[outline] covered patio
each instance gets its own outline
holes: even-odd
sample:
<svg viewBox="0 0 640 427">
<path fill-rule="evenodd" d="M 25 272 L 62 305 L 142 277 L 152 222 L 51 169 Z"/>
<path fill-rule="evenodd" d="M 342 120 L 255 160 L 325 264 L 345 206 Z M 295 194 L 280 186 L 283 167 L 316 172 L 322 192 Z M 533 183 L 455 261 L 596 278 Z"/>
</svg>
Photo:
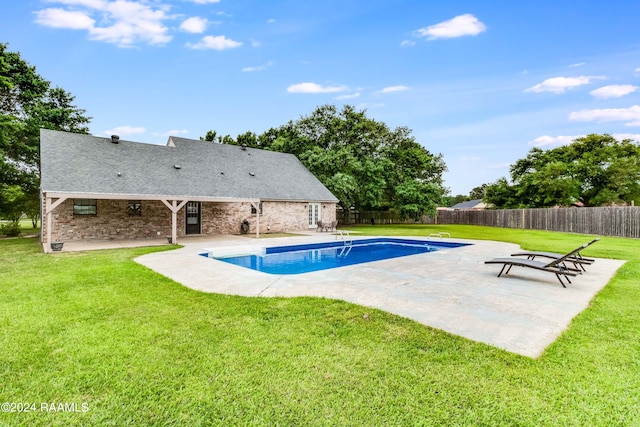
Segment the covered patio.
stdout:
<svg viewBox="0 0 640 427">
<path fill-rule="evenodd" d="M 90 247 L 94 244 L 112 242 L 113 247 L 129 247 L 154 245 L 160 245 L 159 240 L 164 240 L 165 244 L 178 243 L 178 213 L 189 202 L 236 203 L 248 203 L 258 211 L 260 204 L 260 199 L 217 197 L 177 196 L 151 196 L 143 194 L 112 194 L 90 193 L 64 193 L 52 192 L 43 194 L 43 222 L 44 228 L 43 249 L 45 253 L 51 252 L 53 221 L 53 214 L 56 208 L 69 199 L 121 200 L 160 201 L 171 211 L 171 235 L 142 239 L 85 239 L 84 246 L 82 240 L 65 242 L 65 246 L 78 247 Z M 259 239 L 260 231 L 260 215 L 256 215 L 255 237 Z"/>
</svg>

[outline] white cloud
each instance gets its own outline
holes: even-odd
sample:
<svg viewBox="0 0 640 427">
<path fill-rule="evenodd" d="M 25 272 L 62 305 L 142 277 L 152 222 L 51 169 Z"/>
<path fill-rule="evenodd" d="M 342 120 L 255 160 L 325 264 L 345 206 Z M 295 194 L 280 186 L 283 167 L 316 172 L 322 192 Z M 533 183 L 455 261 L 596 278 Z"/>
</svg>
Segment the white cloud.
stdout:
<svg viewBox="0 0 640 427">
<path fill-rule="evenodd" d="M 412 46 L 414 46 L 416 43 L 414 41 L 410 40 L 403 40 L 400 45 L 403 47 Z"/>
<path fill-rule="evenodd" d="M 187 43 L 187 47 L 194 49 L 212 49 L 221 51 L 227 49 L 235 48 L 241 46 L 243 43 L 229 39 L 224 36 L 204 36 L 200 42 L 194 44 L 190 43 Z"/>
<path fill-rule="evenodd" d="M 91 37 L 95 39 L 116 43 L 120 45 L 131 45 L 139 41 L 147 42 L 150 44 L 161 44 L 166 43 L 173 38 L 167 34 L 168 29 L 162 22 L 169 18 L 161 8 L 153 9 L 145 4 L 129 1 L 121 1 L 107 3 L 106 11 L 115 23 L 110 27 L 96 28 L 90 32 Z"/>
<path fill-rule="evenodd" d="M 567 145 L 573 142 L 577 138 L 583 135 L 573 136 L 569 136 L 561 135 L 553 137 L 548 135 L 543 135 L 529 142 L 529 144 L 538 147 L 554 145 L 558 146 L 563 145 Z"/>
<path fill-rule="evenodd" d="M 586 65 L 586 62 L 579 62 L 581 63 L 570 64 L 569 67 L 574 68 L 581 67 Z"/>
<path fill-rule="evenodd" d="M 82 6 L 91 8 L 96 9 L 100 9 L 104 8 L 106 3 L 109 0 L 50 0 L 47 2 L 55 3 L 59 3 L 72 6 Z"/>
<path fill-rule="evenodd" d="M 92 29 L 96 20 L 93 19 L 85 13 L 80 11 L 69 11 L 57 8 L 51 8 L 35 12 L 37 17 L 35 22 L 46 27 L 56 28 L 77 29 Z"/>
<path fill-rule="evenodd" d="M 270 18 L 269 20 L 268 18 L 266 22 L 270 24 L 272 24 L 276 22 L 276 19 Z"/>
<path fill-rule="evenodd" d="M 208 23 L 207 19 L 199 17 L 192 17 L 183 21 L 180 25 L 180 29 L 186 32 L 198 34 L 203 33 L 206 29 Z"/>
<path fill-rule="evenodd" d="M 416 33 L 418 36 L 427 37 L 429 40 L 445 38 L 455 38 L 465 36 L 475 36 L 485 31 L 487 27 L 472 14 L 464 14 L 443 22 L 417 30 Z"/>
<path fill-rule="evenodd" d="M 638 89 L 638 86 L 631 85 L 627 84 L 628 85 L 610 85 L 599 88 L 594 90 L 589 93 L 596 98 L 604 99 L 611 98 L 616 98 L 624 96 L 634 92 Z"/>
<path fill-rule="evenodd" d="M 640 126 L 640 105 L 635 105 L 628 108 L 595 109 L 588 109 L 570 113 L 569 119 L 573 121 L 587 121 L 600 122 L 623 121 L 628 126 Z"/>
<path fill-rule="evenodd" d="M 407 86 L 401 85 L 398 85 L 394 86 L 386 87 L 378 92 L 384 94 L 396 92 L 405 91 L 409 89 Z"/>
<path fill-rule="evenodd" d="M 528 143 L 537 147 L 549 146 L 553 145 L 555 146 L 568 145 L 578 138 L 584 137 L 587 135 L 583 135 L 565 136 L 561 135 L 553 137 L 547 135 L 543 135 Z M 640 134 L 624 133 L 611 134 L 615 139 L 621 141 L 627 139 L 636 141 L 640 141 Z"/>
<path fill-rule="evenodd" d="M 342 92 L 348 89 L 346 86 L 324 86 L 314 83 L 308 82 L 303 83 L 295 84 L 289 86 L 287 89 L 288 92 L 293 93 L 331 93 Z"/>
<path fill-rule="evenodd" d="M 244 67 L 241 72 L 254 72 L 263 71 L 274 65 L 275 63 L 274 61 L 270 61 L 265 64 L 257 66 L 251 67 Z"/>
<path fill-rule="evenodd" d="M 525 90 L 525 92 L 534 92 L 538 93 L 543 92 L 564 93 L 566 90 L 591 83 L 594 79 L 604 79 L 604 77 L 594 76 L 580 76 L 578 77 L 558 77 L 550 78 L 544 81 L 543 82 Z"/>
<path fill-rule="evenodd" d="M 638 74 L 640 74 L 640 67 L 639 67 L 635 69 L 634 72 Z"/>
<path fill-rule="evenodd" d="M 334 99 L 338 100 L 353 99 L 360 97 L 360 92 L 356 92 L 352 94 L 348 94 L 340 95 L 334 98 Z"/>
<path fill-rule="evenodd" d="M 187 1 L 198 4 L 211 4 L 220 2 L 220 0 L 184 0 Z"/>
<path fill-rule="evenodd" d="M 163 44 L 168 42 L 173 38 L 168 33 L 168 28 L 162 22 L 172 18 L 167 14 L 168 6 L 160 5 L 155 8 L 145 2 L 124 0 L 111 1 L 103 0 L 49 0 L 53 3 L 59 3 L 73 8 L 71 9 L 48 8 L 36 12 L 36 23 L 53 28 L 87 29 L 90 39 L 116 44 L 122 47 L 130 47 L 139 42 L 151 44 Z"/>
<path fill-rule="evenodd" d="M 623 133 L 619 133 L 617 134 L 613 134 L 612 136 L 618 140 L 621 141 L 627 139 L 640 142 L 640 134 Z"/>
<path fill-rule="evenodd" d="M 143 127 L 121 126 L 119 126 L 109 130 L 104 131 L 104 134 L 109 135 L 119 135 L 119 136 L 145 133 L 146 129 Z"/>
</svg>

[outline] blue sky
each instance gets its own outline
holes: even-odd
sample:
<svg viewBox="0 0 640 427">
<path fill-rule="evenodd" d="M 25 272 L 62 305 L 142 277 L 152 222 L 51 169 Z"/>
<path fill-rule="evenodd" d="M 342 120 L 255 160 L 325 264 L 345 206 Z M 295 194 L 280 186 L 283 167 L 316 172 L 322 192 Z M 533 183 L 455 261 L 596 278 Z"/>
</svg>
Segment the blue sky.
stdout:
<svg viewBox="0 0 640 427">
<path fill-rule="evenodd" d="M 258 134 L 310 113 L 320 104 L 353 105 L 391 127 L 408 126 L 418 141 L 433 153 L 442 153 L 448 168 L 444 182 L 453 194 L 466 194 L 474 187 L 508 175 L 508 167 L 535 146 L 549 149 L 589 133 L 609 133 L 621 138 L 640 140 L 640 3 L 636 0 L 515 1 L 321 0 L 24 0 L 4 2 L 0 9 L 0 42 L 9 43 L 9 50 L 18 51 L 44 77 L 76 96 L 76 104 L 93 117 L 90 130 L 95 135 L 119 134 L 123 139 L 164 144 L 169 134 L 197 139 L 209 130 L 234 136 L 250 130 Z"/>
</svg>

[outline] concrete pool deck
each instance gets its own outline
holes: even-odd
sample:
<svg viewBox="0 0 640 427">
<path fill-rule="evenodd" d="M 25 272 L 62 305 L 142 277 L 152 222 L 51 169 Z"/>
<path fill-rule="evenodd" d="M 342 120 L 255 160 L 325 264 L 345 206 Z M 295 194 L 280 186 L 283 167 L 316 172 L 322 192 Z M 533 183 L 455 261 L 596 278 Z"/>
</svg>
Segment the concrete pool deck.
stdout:
<svg viewBox="0 0 640 427">
<path fill-rule="evenodd" d="M 429 326 L 529 357 L 538 357 L 568 326 L 573 318 L 586 308 L 596 293 L 602 289 L 625 261 L 605 259 L 599 259 L 564 289 L 553 274 L 537 270 L 514 267 L 508 276 L 497 277 L 501 265 L 484 265 L 485 260 L 510 254 L 520 249 L 518 245 L 500 242 L 447 239 L 442 241 L 473 243 L 468 246 L 315 272 L 293 275 L 273 275 L 248 269 L 199 255 L 207 248 L 222 250 L 249 249 L 253 246 L 265 247 L 336 240 L 333 235 L 317 233 L 304 236 L 258 239 L 234 236 L 208 237 L 182 240 L 184 247 L 171 251 L 148 254 L 137 258 L 137 262 L 190 288 L 205 292 L 254 297 L 282 297 L 315 296 L 342 300 L 396 314 Z"/>
</svg>

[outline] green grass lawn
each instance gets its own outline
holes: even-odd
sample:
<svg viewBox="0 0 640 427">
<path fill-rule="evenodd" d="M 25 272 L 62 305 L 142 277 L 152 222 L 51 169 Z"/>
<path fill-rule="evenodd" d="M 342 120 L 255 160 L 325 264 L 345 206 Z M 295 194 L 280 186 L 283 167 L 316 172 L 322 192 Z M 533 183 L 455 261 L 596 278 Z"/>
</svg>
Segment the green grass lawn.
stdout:
<svg viewBox="0 0 640 427">
<path fill-rule="evenodd" d="M 286 425 L 397 425 L 640 426 L 640 240 L 606 237 L 587 251 L 588 256 L 630 259 L 570 327 L 538 360 L 524 357 L 436 330 L 397 316 L 344 302 L 317 298 L 249 298 L 200 293 L 184 287 L 132 261 L 136 256 L 165 249 L 157 247 L 43 255 L 36 239 L 0 239 L 0 402 L 35 403 L 37 412 L 0 412 L 0 425 L 50 426 L 91 425 L 107 426 Z M 454 237 L 500 240 L 519 243 L 530 249 L 568 251 L 589 240 L 590 236 L 469 226 L 376 226 L 353 228 L 364 234 L 427 235 L 436 231 L 449 231 Z M 40 412 L 41 403 L 75 403 L 78 412 Z"/>
<path fill-rule="evenodd" d="M 28 233 L 30 234 L 39 233 L 41 224 L 38 220 L 37 225 L 34 229 L 33 224 L 33 222 L 29 219 L 24 219 L 20 221 L 20 225 L 23 233 Z"/>
</svg>

